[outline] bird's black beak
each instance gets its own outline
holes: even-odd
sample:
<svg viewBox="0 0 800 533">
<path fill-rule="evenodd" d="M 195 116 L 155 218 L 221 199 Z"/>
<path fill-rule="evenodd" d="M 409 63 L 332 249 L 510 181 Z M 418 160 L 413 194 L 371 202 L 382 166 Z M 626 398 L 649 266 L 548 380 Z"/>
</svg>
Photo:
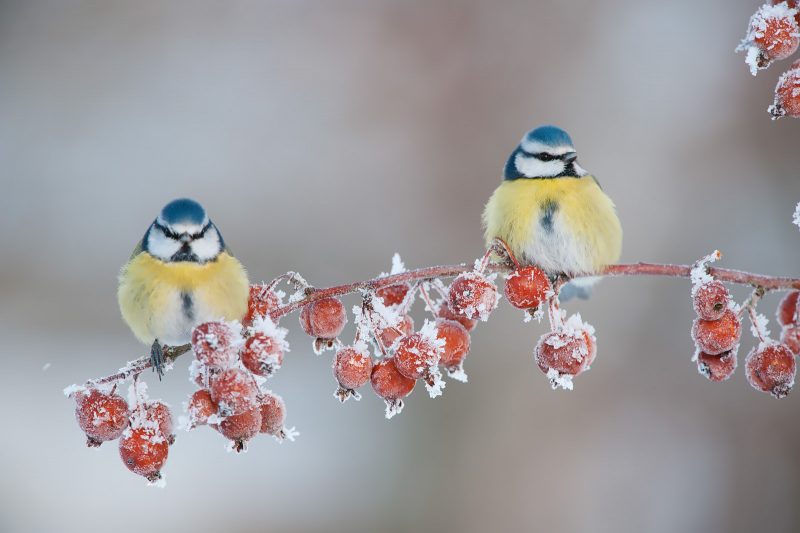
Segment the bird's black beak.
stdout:
<svg viewBox="0 0 800 533">
<path fill-rule="evenodd" d="M 570 163 L 576 160 L 577 158 L 577 153 L 575 152 L 568 152 L 563 155 L 562 158 L 565 162 Z"/>
</svg>

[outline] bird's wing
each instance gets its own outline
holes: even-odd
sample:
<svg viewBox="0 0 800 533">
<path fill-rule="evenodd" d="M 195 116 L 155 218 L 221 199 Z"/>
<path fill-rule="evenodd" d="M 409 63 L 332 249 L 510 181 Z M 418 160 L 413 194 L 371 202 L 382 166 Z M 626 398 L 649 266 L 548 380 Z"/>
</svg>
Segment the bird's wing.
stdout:
<svg viewBox="0 0 800 533">
<path fill-rule="evenodd" d="M 140 240 L 139 242 L 134 249 L 129 259 L 129 261 L 131 260 L 143 252 L 143 240 Z"/>
</svg>

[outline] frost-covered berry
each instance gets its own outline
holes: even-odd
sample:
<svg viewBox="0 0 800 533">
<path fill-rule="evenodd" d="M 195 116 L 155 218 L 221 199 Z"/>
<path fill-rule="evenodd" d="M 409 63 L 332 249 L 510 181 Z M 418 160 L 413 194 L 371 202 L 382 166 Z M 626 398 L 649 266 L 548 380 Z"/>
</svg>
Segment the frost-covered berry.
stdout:
<svg viewBox="0 0 800 533">
<path fill-rule="evenodd" d="M 698 372 L 711 381 L 716 382 L 724 381 L 731 377 L 738 365 L 737 354 L 737 348 L 715 355 L 711 355 L 701 351 L 697 356 L 697 362 Z"/>
<path fill-rule="evenodd" d="M 402 283 L 403 284 L 390 285 L 376 290 L 376 295 L 382 302 L 386 306 L 398 305 L 403 302 L 410 288 L 408 284 Z"/>
<path fill-rule="evenodd" d="M 727 309 L 719 320 L 704 320 L 700 318 L 695 319 L 692 330 L 692 337 L 698 349 L 703 352 L 713 355 L 717 355 L 732 349 L 739 341 L 741 333 L 741 323 L 740 319 L 735 312 L 730 309 Z"/>
<path fill-rule="evenodd" d="M 785 295 L 779 304 L 776 316 L 778 321 L 782 326 L 786 326 L 798 324 L 798 296 L 800 296 L 800 291 L 792 291 Z"/>
<path fill-rule="evenodd" d="M 414 322 L 411 316 L 405 314 L 398 323 L 398 324 L 393 327 L 385 327 L 379 331 L 379 336 L 383 346 L 388 349 L 392 347 L 397 339 L 411 334 L 414 330 Z"/>
<path fill-rule="evenodd" d="M 800 61 L 796 61 L 789 70 L 783 73 L 780 77 L 776 86 L 775 91 L 774 103 L 768 108 L 768 112 L 776 119 L 787 115 L 796 118 L 800 118 Z"/>
<path fill-rule="evenodd" d="M 76 408 L 75 413 L 78 424 L 87 436 L 87 445 L 91 447 L 99 446 L 102 442 L 118 439 L 128 425 L 129 411 L 127 401 L 117 394 L 107 394 L 95 389 L 78 392 L 75 397 L 76 401 Z"/>
<path fill-rule="evenodd" d="M 754 75 L 761 69 L 767 68 L 773 61 L 788 58 L 796 51 L 800 42 L 800 33 L 796 19 L 797 11 L 784 3 L 776 5 L 763 4 L 750 19 L 747 34 L 744 40 L 737 50 L 747 52 L 746 62 Z"/>
<path fill-rule="evenodd" d="M 693 306 L 698 317 L 704 320 L 717 320 L 721 318 L 728 307 L 730 296 L 729 292 L 722 282 L 713 280 L 697 286 L 693 292 Z"/>
<path fill-rule="evenodd" d="M 264 317 L 270 312 L 280 306 L 281 300 L 277 293 L 267 284 L 252 284 L 249 289 L 248 311 L 242 321 L 243 325 L 250 326 L 257 316 Z"/>
<path fill-rule="evenodd" d="M 336 298 L 322 298 L 303 307 L 300 316 L 300 320 L 303 330 L 309 335 L 316 338 L 325 339 L 334 339 L 342 332 L 347 320 L 345 308 L 340 300 Z"/>
<path fill-rule="evenodd" d="M 798 8 L 798 0 L 770 0 L 770 4 L 774 5 L 778 5 L 784 3 L 786 3 L 789 8 L 797 10 Z M 800 10 L 795 16 L 796 21 L 800 26 Z"/>
<path fill-rule="evenodd" d="M 787 346 L 795 355 L 800 355 L 800 325 L 792 325 L 784 327 L 781 336 L 781 342 Z"/>
<path fill-rule="evenodd" d="M 170 445 L 175 441 L 173 417 L 168 405 L 161 401 L 156 400 L 154 401 L 148 401 L 144 407 L 146 419 L 155 422 L 161 435 L 165 437 Z"/>
<path fill-rule="evenodd" d="M 419 379 L 424 377 L 434 368 L 438 365 L 440 357 L 440 347 L 429 338 L 418 332 L 402 338 L 396 343 L 394 358 L 394 364 L 397 370 L 403 375 L 412 379 Z"/>
<path fill-rule="evenodd" d="M 745 362 L 746 375 L 749 382 L 754 388 L 771 394 L 778 399 L 787 396 L 794 384 L 796 369 L 795 357 L 789 348 L 784 345 L 775 343 L 763 345 L 754 348 L 748 355 Z"/>
<path fill-rule="evenodd" d="M 539 267 L 533 266 L 526 266 L 518 269 L 513 272 L 506 278 L 505 291 L 506 298 L 515 307 L 521 309 L 531 309 L 538 308 L 541 304 L 552 292 L 552 286 L 548 277 Z"/>
<path fill-rule="evenodd" d="M 271 376 L 281 365 L 283 361 L 283 353 L 280 342 L 273 337 L 263 332 L 257 331 L 249 337 L 245 343 L 240 355 L 242 363 L 245 367 L 256 375 L 265 376 Z"/>
<path fill-rule="evenodd" d="M 340 390 L 337 394 L 340 399 L 345 399 L 351 395 L 354 390 L 359 388 L 368 382 L 370 379 L 373 364 L 370 355 L 353 347 L 344 347 L 339 350 L 335 357 L 333 365 L 333 373 L 340 386 Z"/>
<path fill-rule="evenodd" d="M 246 446 L 246 442 L 258 434 L 261 427 L 262 421 L 261 410 L 257 407 L 253 408 L 238 414 L 227 416 L 215 427 L 220 433 L 233 442 L 233 449 L 238 452 L 245 450 Z"/>
<path fill-rule="evenodd" d="M 444 344 L 441 351 L 439 364 L 452 372 L 458 369 L 469 352 L 470 346 L 470 335 L 466 328 L 458 321 L 441 319 L 436 322 L 437 338 L 442 340 Z"/>
<path fill-rule="evenodd" d="M 186 409 L 189 420 L 189 428 L 207 424 L 209 417 L 217 414 L 219 410 L 218 404 L 212 399 L 209 391 L 202 389 L 195 392 L 191 398 Z"/>
<path fill-rule="evenodd" d="M 374 365 L 371 377 L 371 382 L 374 392 L 386 402 L 386 417 L 390 418 L 402 411 L 403 405 L 402 399 L 409 395 L 415 387 L 416 380 L 407 377 L 400 373 L 395 366 L 393 357 L 378 362 Z"/>
<path fill-rule="evenodd" d="M 206 322 L 196 327 L 192 332 L 191 343 L 194 354 L 197 360 L 208 367 L 217 368 L 225 368 L 231 365 L 235 360 L 239 335 L 234 331 L 230 325 L 224 322 Z"/>
<path fill-rule="evenodd" d="M 475 318 L 487 322 L 489 314 L 497 307 L 498 299 L 496 286 L 481 273 L 472 271 L 460 274 L 452 283 L 449 290 L 449 304 L 451 310 L 470 319 Z"/>
<path fill-rule="evenodd" d="M 274 436 L 281 437 L 285 423 L 286 413 L 285 403 L 281 397 L 271 392 L 266 392 L 263 397 L 260 404 L 260 410 L 262 418 L 262 422 L 260 428 L 260 432 L 269 434 Z"/>
<path fill-rule="evenodd" d="M 166 438 L 153 427 L 146 426 L 126 429 L 119 440 L 119 452 L 122 460 L 129 470 L 144 477 L 150 482 L 154 482 L 161 478 L 160 472 L 168 457 L 169 447 Z"/>
<path fill-rule="evenodd" d="M 567 389 L 572 389 L 571 378 L 584 371 L 589 361 L 590 353 L 589 339 L 590 333 L 586 331 L 561 330 L 547 333 L 541 336 L 535 350 L 535 359 L 538 366 L 549 378 L 554 389 L 558 386 Z"/>
<path fill-rule="evenodd" d="M 468 331 L 472 331 L 476 326 L 478 321 L 476 319 L 472 319 L 456 313 L 451 310 L 447 301 L 443 301 L 440 305 L 437 314 L 439 318 L 450 320 L 454 320 L 462 324 Z"/>
<path fill-rule="evenodd" d="M 212 400 L 219 405 L 219 415 L 228 416 L 238 414 L 254 408 L 258 405 L 257 398 L 259 392 L 258 387 L 253 377 L 248 373 L 238 369 L 232 368 L 221 372 L 212 379 L 210 391 Z"/>
</svg>

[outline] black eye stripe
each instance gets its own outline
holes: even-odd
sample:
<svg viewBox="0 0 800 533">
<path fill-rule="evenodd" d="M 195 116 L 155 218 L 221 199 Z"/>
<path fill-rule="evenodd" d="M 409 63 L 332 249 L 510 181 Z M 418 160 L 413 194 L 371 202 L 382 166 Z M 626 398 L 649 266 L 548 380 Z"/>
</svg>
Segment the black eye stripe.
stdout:
<svg viewBox="0 0 800 533">
<path fill-rule="evenodd" d="M 181 235 L 174 232 L 162 224 L 157 221 L 153 225 L 160 230 L 168 237 L 175 240 L 180 240 Z M 203 237 L 208 230 L 213 224 L 209 221 L 201 230 L 200 232 L 195 234 L 191 234 L 190 237 L 193 240 L 198 239 Z"/>
</svg>

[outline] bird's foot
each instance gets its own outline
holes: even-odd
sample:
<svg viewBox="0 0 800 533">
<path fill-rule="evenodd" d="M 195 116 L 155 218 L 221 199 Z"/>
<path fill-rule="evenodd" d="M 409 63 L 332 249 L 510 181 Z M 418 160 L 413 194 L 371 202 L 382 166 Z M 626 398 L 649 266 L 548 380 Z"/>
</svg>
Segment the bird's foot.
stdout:
<svg viewBox="0 0 800 533">
<path fill-rule="evenodd" d="M 150 358 L 153 370 L 157 375 L 160 382 L 164 373 L 165 360 L 164 357 L 164 352 L 162 347 L 157 338 L 151 346 Z"/>
</svg>

